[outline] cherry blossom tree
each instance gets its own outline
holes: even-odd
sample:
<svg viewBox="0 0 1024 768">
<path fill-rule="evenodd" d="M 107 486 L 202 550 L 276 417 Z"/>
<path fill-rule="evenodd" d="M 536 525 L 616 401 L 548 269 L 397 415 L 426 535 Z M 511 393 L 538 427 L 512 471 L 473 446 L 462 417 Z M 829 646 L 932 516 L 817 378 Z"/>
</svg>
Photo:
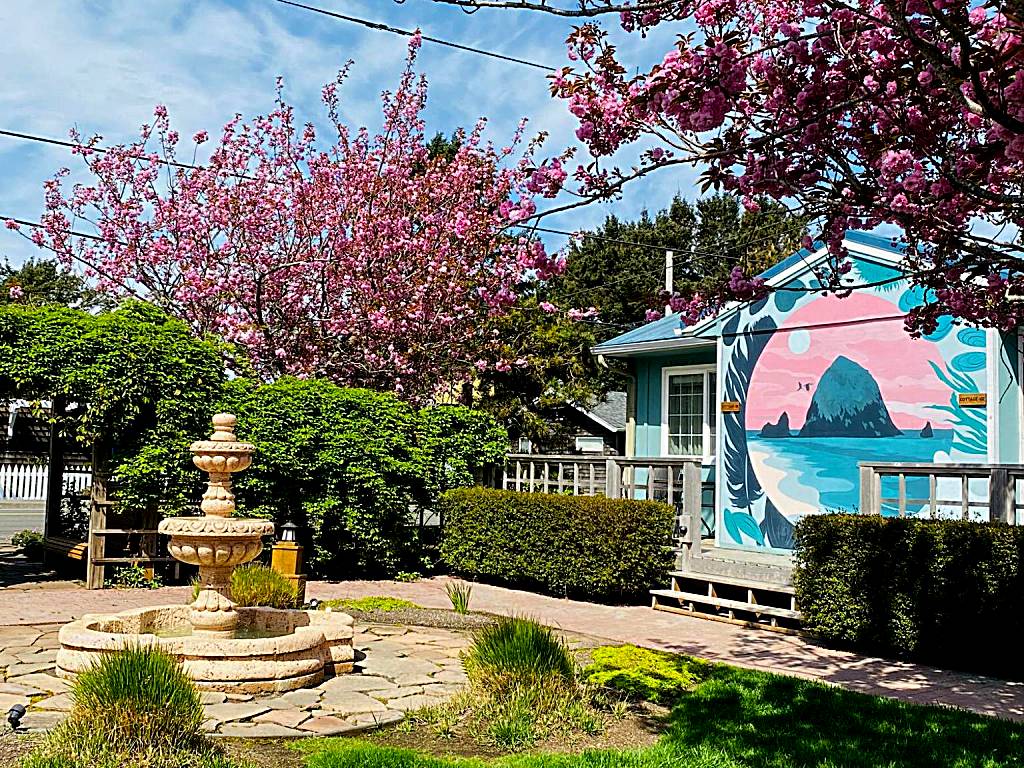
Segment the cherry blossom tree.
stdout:
<svg viewBox="0 0 1024 768">
<path fill-rule="evenodd" d="M 195 134 L 189 147 L 172 127 L 166 108 L 157 106 L 152 124 L 143 126 L 138 142 L 102 149 L 98 139 L 71 134 L 91 179 L 71 186 L 66 168 L 45 184 L 43 227 L 21 232 L 68 263 L 80 262 L 103 290 L 153 302 L 189 324 L 196 333 L 218 335 L 244 353 L 245 364 L 267 379 L 283 375 L 327 377 L 342 384 L 392 390 L 420 400 L 500 360 L 491 320 L 513 308 L 524 286 L 559 272 L 563 265 L 536 240 L 508 228 L 534 212 L 531 156 L 538 142 L 523 141 L 524 123 L 504 149 L 485 142 L 483 119 L 470 131 L 459 131 L 445 153 L 430 152 L 422 115 L 427 93 L 425 80 L 413 71 L 418 37 L 411 42 L 406 69 L 395 92 L 384 92 L 381 130 L 349 129 L 340 117 L 339 92 L 348 68 L 322 91 L 331 133 L 325 143 L 311 124 L 300 125 L 279 84 L 274 111 L 246 122 L 238 115 L 225 126 L 205 163 L 196 164 L 197 149 L 211 140 L 206 131 Z M 185 146 L 192 159 L 180 160 Z"/>
<path fill-rule="evenodd" d="M 757 195 L 769 195 L 818 221 L 832 261 L 820 276 L 826 286 L 841 293 L 851 287 L 840 239 L 847 228 L 872 228 L 884 223 L 899 225 L 905 234 L 907 272 L 935 301 L 910 313 L 907 325 L 916 332 L 931 330 L 940 314 L 951 313 L 972 323 L 1009 329 L 1024 317 L 1024 304 L 1008 299 L 1008 293 L 1024 291 L 1024 251 L 1017 234 L 1024 218 L 1024 4 L 1019 0 L 499 0 L 434 0 L 466 9 L 518 8 L 580 20 L 567 39 L 570 64 L 552 78 L 552 91 L 578 119 L 577 136 L 589 149 L 594 161 L 578 165 L 570 191 L 581 197 L 553 211 L 616 195 L 629 181 L 681 164 L 703 164 L 705 183 L 738 193 L 753 207 Z M 679 35 L 657 64 L 637 75 L 635 63 L 623 60 L 608 34 L 612 23 L 639 37 L 674 29 Z M 744 275 L 735 275 L 722 295 L 754 295 L 764 288 Z M 642 142 L 633 167 L 615 167 L 611 155 Z M 714 303 L 716 296 L 689 303 L 689 312 Z"/>
</svg>

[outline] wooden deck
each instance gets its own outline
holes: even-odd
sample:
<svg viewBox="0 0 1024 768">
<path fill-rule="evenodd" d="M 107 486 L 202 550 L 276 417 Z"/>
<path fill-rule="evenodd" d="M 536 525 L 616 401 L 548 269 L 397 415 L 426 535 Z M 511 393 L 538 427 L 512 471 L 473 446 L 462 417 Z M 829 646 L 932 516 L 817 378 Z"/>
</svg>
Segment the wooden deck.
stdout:
<svg viewBox="0 0 1024 768">
<path fill-rule="evenodd" d="M 799 626 L 800 616 L 792 580 L 792 560 L 789 555 L 748 551 L 718 547 L 705 539 L 690 545 L 684 541 L 676 569 L 668 574 L 670 583 L 668 588 L 651 590 L 652 607 L 657 610 L 676 612 L 704 618 L 761 626 L 782 631 L 795 631 Z"/>
</svg>

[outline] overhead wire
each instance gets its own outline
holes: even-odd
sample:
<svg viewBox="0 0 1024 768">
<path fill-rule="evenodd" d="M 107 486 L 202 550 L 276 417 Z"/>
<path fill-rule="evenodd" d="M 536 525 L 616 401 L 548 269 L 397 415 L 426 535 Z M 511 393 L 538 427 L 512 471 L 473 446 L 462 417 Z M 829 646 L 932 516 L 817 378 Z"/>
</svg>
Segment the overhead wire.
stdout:
<svg viewBox="0 0 1024 768">
<path fill-rule="evenodd" d="M 390 33 L 411 38 L 416 34 L 416 30 L 407 30 L 387 24 L 329 10 L 320 7 L 297 2 L 293 0 L 275 0 L 275 2 L 323 15 L 342 21 L 359 25 L 372 30 Z M 534 68 L 554 73 L 557 69 L 548 65 L 501 53 L 427 35 L 420 32 L 420 36 L 423 41 L 478 55 Z"/>
</svg>

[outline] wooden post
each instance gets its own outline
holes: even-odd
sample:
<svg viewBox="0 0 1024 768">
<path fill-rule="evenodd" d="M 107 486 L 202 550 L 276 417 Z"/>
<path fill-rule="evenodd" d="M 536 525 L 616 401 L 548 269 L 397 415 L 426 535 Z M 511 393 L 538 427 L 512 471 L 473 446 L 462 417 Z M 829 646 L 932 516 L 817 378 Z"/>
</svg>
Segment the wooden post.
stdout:
<svg viewBox="0 0 1024 768">
<path fill-rule="evenodd" d="M 682 511 L 688 534 L 688 548 L 685 544 L 683 548 L 689 550 L 683 555 L 683 560 L 692 560 L 701 557 L 702 549 L 702 491 L 701 468 L 697 462 L 690 461 L 683 464 L 682 471 Z"/>
<path fill-rule="evenodd" d="M 44 525 L 43 531 L 44 537 L 62 535 L 60 519 L 64 472 L 64 440 L 59 421 L 65 412 L 65 398 L 56 394 L 51 401 L 51 418 L 48 455 Z"/>
<path fill-rule="evenodd" d="M 620 476 L 618 463 L 613 459 L 610 458 L 606 460 L 606 496 L 610 498 L 619 498 L 620 494 Z"/>
<path fill-rule="evenodd" d="M 860 478 L 860 514 L 876 515 L 880 513 L 879 495 L 876 491 L 876 477 L 874 469 L 871 465 L 862 463 L 859 470 Z"/>
<path fill-rule="evenodd" d="M 1015 482 L 1007 469 L 995 468 L 990 471 L 989 484 L 989 516 L 990 522 L 1000 522 L 1014 525 L 1016 516 L 1015 501 Z"/>
<path fill-rule="evenodd" d="M 101 562 L 105 555 L 105 536 L 93 533 L 107 528 L 107 515 L 110 504 L 108 493 L 108 446 L 104 440 L 98 438 L 93 446 L 92 457 L 92 479 L 90 501 L 90 519 L 87 556 L 86 585 L 88 589 L 102 589 L 105 578 L 105 565 Z"/>
</svg>

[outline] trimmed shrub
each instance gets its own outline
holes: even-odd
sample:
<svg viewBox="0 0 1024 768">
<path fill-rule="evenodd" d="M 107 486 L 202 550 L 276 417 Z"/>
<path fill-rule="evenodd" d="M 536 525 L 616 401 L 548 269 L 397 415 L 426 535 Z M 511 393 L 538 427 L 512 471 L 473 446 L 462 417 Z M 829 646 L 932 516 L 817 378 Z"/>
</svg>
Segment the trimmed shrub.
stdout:
<svg viewBox="0 0 1024 768">
<path fill-rule="evenodd" d="M 525 586 L 559 594 L 595 598 L 629 597 L 639 595 L 664 578 L 673 561 L 668 547 L 674 516 L 671 507 L 658 502 L 519 492 L 472 488 L 449 491 L 442 496 L 441 507 L 445 522 L 441 551 L 443 559 L 456 571 L 468 576 L 495 579 L 516 586 Z"/>
<path fill-rule="evenodd" d="M 804 627 L 820 637 L 868 652 L 890 654 L 936 664 L 1016 677 L 1024 676 L 1024 664 L 1012 643 L 992 642 L 998 638 L 1016 638 L 1024 628 L 1024 528 L 960 521 L 842 515 L 822 515 L 805 517 L 796 527 L 795 581 Z"/>
</svg>

